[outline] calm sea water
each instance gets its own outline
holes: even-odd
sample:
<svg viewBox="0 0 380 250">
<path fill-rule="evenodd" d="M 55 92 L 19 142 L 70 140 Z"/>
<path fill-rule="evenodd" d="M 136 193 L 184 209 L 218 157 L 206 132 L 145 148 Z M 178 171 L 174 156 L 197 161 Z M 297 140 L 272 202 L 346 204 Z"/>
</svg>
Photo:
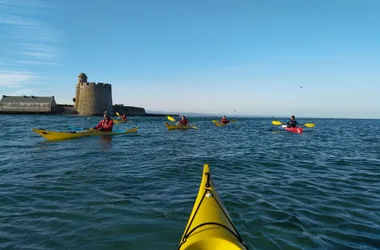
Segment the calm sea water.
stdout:
<svg viewBox="0 0 380 250">
<path fill-rule="evenodd" d="M 39 116 L 1 115 L 0 172 L 0 249 L 176 249 L 185 227 L 199 188 L 204 163 L 208 163 L 218 192 L 242 237 L 251 249 L 380 249 L 380 120 L 298 120 L 302 122 L 314 122 L 318 126 L 301 134 L 289 133 L 271 125 L 271 119 L 240 119 L 229 127 L 216 128 L 210 121 L 215 118 L 190 118 L 191 123 L 198 126 L 200 130 L 178 131 L 167 131 L 163 124 L 165 118 L 132 117 L 132 122 L 116 126 L 122 128 L 139 125 L 139 132 L 135 135 L 125 135 L 108 138 L 94 137 L 58 142 L 48 142 L 30 130 L 33 127 L 64 131 L 69 126 L 93 127 L 101 117 Z"/>
</svg>

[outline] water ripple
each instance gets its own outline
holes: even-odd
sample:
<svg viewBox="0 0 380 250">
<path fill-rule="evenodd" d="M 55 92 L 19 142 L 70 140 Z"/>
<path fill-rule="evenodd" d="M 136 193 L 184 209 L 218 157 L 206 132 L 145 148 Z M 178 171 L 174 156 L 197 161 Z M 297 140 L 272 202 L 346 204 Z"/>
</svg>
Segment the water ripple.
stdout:
<svg viewBox="0 0 380 250">
<path fill-rule="evenodd" d="M 54 130 L 66 130 L 70 124 L 80 127 L 91 127 L 99 118 L 52 116 L 11 116 L 3 115 L 3 122 L 15 126 L 6 126 L 0 133 L 0 249 L 152 249 L 176 249 L 190 213 L 198 190 L 204 163 L 209 163 L 216 188 L 241 235 L 250 249 L 377 249 L 380 245 L 380 135 L 376 132 L 380 124 L 379 120 L 332 120 L 324 119 L 309 121 L 317 124 L 315 129 L 306 129 L 303 135 L 289 133 L 278 128 L 271 128 L 269 119 L 240 119 L 228 127 L 217 128 L 209 121 L 215 118 L 191 118 L 191 122 L 198 126 L 201 130 L 177 131 L 167 131 L 163 125 L 164 118 L 152 118 L 132 117 L 132 123 L 117 125 L 121 127 L 139 126 L 139 134 L 106 138 L 87 138 L 58 142 L 47 142 L 31 131 L 29 127 L 43 127 Z"/>
</svg>

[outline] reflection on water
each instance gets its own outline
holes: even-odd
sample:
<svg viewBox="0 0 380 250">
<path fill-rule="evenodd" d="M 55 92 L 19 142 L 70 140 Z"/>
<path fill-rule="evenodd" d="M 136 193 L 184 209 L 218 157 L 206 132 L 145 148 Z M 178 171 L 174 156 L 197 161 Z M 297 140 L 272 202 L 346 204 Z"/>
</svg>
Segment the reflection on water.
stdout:
<svg viewBox="0 0 380 250">
<path fill-rule="evenodd" d="M 111 149 L 112 145 L 112 136 L 100 136 L 99 144 L 100 144 L 102 152 L 103 151 L 107 151 Z"/>
</svg>

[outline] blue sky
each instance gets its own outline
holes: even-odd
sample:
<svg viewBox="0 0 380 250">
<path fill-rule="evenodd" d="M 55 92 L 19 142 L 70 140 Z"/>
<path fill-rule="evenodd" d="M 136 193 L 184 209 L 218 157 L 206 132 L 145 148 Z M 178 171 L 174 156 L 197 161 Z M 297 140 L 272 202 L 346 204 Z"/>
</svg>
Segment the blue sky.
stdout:
<svg viewBox="0 0 380 250">
<path fill-rule="evenodd" d="M 135 1 L 73 0 L 0 0 L 0 93 L 10 95 L 56 96 L 57 102 L 72 104 L 78 74 L 85 71 L 90 81 L 112 83 L 114 103 L 144 107 L 148 110 L 154 110 L 245 115 L 281 116 L 336 117 L 380 118 L 380 22 L 380 1 L 372 0 L 299 1 L 229 0 L 208 1 L 148 0 Z"/>
</svg>

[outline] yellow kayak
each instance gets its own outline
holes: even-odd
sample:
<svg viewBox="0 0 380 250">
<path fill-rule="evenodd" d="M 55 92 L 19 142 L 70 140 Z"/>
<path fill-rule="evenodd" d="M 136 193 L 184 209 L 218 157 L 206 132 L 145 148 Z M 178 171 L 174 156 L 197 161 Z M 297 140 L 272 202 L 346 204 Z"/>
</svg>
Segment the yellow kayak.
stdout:
<svg viewBox="0 0 380 250">
<path fill-rule="evenodd" d="M 218 122 L 214 122 L 214 124 L 218 127 L 223 126 L 227 126 L 228 124 Z"/>
<path fill-rule="evenodd" d="M 172 125 L 166 122 L 165 121 L 165 125 L 168 130 L 181 129 L 198 129 L 197 127 L 189 125 L 187 126 L 178 125 L 180 126 L 174 125 Z"/>
<path fill-rule="evenodd" d="M 236 120 L 234 120 L 228 121 L 230 122 L 226 124 L 224 123 L 219 122 L 221 121 L 216 120 L 212 120 L 212 121 L 217 127 L 226 126 L 230 124 L 231 123 L 236 122 Z"/>
<path fill-rule="evenodd" d="M 113 122 L 116 124 L 129 122 L 125 120 L 113 119 Z"/>
<path fill-rule="evenodd" d="M 124 134 L 137 132 L 138 127 L 134 127 L 134 128 L 127 130 L 116 130 L 109 132 L 104 132 L 93 129 L 78 131 L 63 132 L 57 131 L 49 131 L 44 129 L 40 129 L 32 128 L 32 132 L 33 131 L 45 138 L 49 140 L 58 140 L 76 138 L 88 136 L 94 136 L 113 135 Z"/>
<path fill-rule="evenodd" d="M 205 164 L 204 167 L 202 180 L 196 200 L 178 249 L 181 250 L 204 250 L 208 249 L 219 250 L 247 250 L 228 213 L 218 195 L 215 189 L 212 181 L 208 164 Z"/>
</svg>

